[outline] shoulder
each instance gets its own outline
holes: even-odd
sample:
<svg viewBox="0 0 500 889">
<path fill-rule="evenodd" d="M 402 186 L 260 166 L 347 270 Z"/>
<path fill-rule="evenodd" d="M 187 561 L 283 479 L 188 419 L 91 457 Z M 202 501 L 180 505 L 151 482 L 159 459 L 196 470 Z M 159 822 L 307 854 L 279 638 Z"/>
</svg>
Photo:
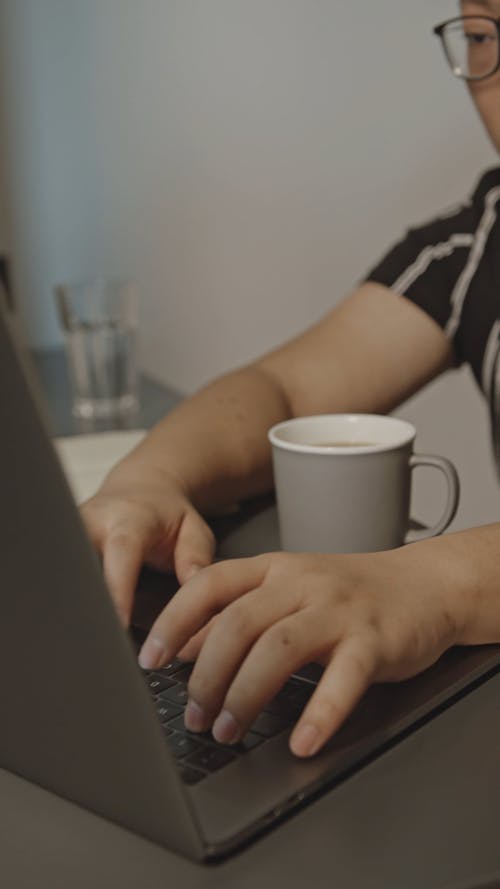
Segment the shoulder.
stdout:
<svg viewBox="0 0 500 889">
<path fill-rule="evenodd" d="M 423 223 L 408 228 L 402 238 L 389 250 L 376 267 L 372 269 L 367 277 L 394 289 L 403 296 L 411 286 L 430 288 L 435 295 L 439 291 L 449 296 L 451 291 L 473 252 L 476 265 L 484 258 L 486 252 L 491 255 L 491 245 L 500 233 L 500 167 L 486 171 L 480 176 L 468 198 Z M 484 247 L 489 240 L 487 252 Z M 494 229 L 495 238 L 490 238 Z"/>
<path fill-rule="evenodd" d="M 456 246 L 466 246 L 465 242 L 461 244 L 462 237 L 467 235 L 474 236 L 479 227 L 485 220 L 485 215 L 492 213 L 496 219 L 497 205 L 500 200 L 500 166 L 487 171 L 480 176 L 469 195 L 464 200 L 445 209 L 433 218 L 429 219 L 422 224 L 410 227 L 405 235 L 415 242 L 426 243 L 437 245 L 451 239 L 450 246 L 454 246 L 453 242 L 458 239 Z"/>
<path fill-rule="evenodd" d="M 478 209 L 484 208 L 487 203 L 493 199 L 497 199 L 500 192 L 500 167 L 496 167 L 487 171 L 480 177 L 470 198 L 470 204 Z"/>
</svg>

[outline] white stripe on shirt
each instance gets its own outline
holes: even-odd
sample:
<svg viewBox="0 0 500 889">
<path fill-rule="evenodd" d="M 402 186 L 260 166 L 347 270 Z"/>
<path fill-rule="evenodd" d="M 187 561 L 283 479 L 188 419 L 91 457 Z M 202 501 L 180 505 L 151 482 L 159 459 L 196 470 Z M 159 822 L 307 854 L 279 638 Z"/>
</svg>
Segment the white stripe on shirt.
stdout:
<svg viewBox="0 0 500 889">
<path fill-rule="evenodd" d="M 457 247 L 470 247 L 474 241 L 474 236 L 470 233 L 453 233 L 447 241 L 433 245 L 429 245 L 424 248 L 412 265 L 407 268 L 392 285 L 390 289 L 402 296 L 427 269 L 433 260 L 446 258 L 452 254 Z"/>
<path fill-rule="evenodd" d="M 469 286 L 483 255 L 486 243 L 497 216 L 496 204 L 500 197 L 500 187 L 495 187 L 488 192 L 485 198 L 485 209 L 474 238 L 474 244 L 470 252 L 469 259 L 457 281 L 451 297 L 452 312 L 444 330 L 445 334 L 452 339 L 460 323 L 463 307 Z"/>
<path fill-rule="evenodd" d="M 481 384 L 484 393 L 489 400 L 491 394 L 493 367 L 496 356 L 500 333 L 500 320 L 496 320 L 493 324 L 491 328 L 483 355 L 482 369 L 481 374 Z"/>
</svg>

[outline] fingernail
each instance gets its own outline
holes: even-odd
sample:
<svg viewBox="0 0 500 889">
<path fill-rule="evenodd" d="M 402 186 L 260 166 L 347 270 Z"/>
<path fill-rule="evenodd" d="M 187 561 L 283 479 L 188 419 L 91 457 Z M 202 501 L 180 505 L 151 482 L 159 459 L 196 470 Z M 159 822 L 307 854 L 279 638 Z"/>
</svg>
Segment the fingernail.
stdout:
<svg viewBox="0 0 500 889">
<path fill-rule="evenodd" d="M 149 636 L 142 647 L 138 657 L 139 665 L 144 669 L 155 669 L 168 661 L 167 650 L 165 644 L 157 638 Z"/>
<path fill-rule="evenodd" d="M 313 724 L 306 724 L 298 727 L 293 734 L 290 744 L 292 752 L 296 755 L 302 757 L 312 756 L 318 751 L 321 745 L 321 740 L 319 731 Z"/>
<path fill-rule="evenodd" d="M 186 728 L 190 731 L 195 732 L 201 732 L 206 728 L 207 718 L 205 711 L 192 699 L 188 699 L 188 700 L 184 715 L 184 720 Z"/>
<path fill-rule="evenodd" d="M 237 722 L 231 713 L 226 710 L 222 710 L 215 721 L 213 725 L 212 733 L 216 741 L 223 744 L 231 744 L 237 742 L 240 736 L 240 728 Z"/>
</svg>

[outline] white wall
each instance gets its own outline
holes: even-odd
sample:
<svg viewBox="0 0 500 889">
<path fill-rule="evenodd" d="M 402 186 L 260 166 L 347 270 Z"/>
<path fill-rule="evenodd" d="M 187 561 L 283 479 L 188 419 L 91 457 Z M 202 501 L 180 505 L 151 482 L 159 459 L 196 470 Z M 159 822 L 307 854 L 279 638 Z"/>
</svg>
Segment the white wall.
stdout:
<svg viewBox="0 0 500 889">
<path fill-rule="evenodd" d="M 13 234 L 18 262 L 18 286 L 30 339 L 39 344 L 53 344 L 58 338 L 51 293 L 54 282 L 99 271 L 135 275 L 143 292 L 142 363 L 150 372 L 185 390 L 281 341 L 320 315 L 344 294 L 409 223 L 419 222 L 468 193 L 483 167 L 497 163 L 461 85 L 447 72 L 431 25 L 456 12 L 455 0 L 382 0 L 366 4 L 329 0 L 84 0 L 2 0 L 0 50 L 9 98 L 9 178 L 13 200 Z M 404 409 L 417 419 L 425 447 L 443 449 L 458 460 L 466 491 L 462 523 L 496 517 L 499 504 L 486 445 L 486 417 L 469 379 L 462 374 L 439 385 Z M 423 506 L 432 511 L 433 484 L 426 485 Z M 480 484 L 474 465 L 481 462 Z"/>
<path fill-rule="evenodd" d="M 7 194 L 5 144 L 5 140 L 0 137 L 0 256 L 7 255 L 9 248 L 9 241 L 7 215 Z M 2 91 L 0 87 L 0 134 L 5 132 L 5 118 L 4 105 L 2 99 Z"/>
</svg>

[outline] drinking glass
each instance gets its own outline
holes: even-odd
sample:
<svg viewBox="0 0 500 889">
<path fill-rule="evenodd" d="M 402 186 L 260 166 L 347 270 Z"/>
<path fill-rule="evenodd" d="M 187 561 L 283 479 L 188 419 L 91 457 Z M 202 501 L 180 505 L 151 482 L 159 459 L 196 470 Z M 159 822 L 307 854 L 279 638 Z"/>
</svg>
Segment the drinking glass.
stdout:
<svg viewBox="0 0 500 889">
<path fill-rule="evenodd" d="M 65 335 L 65 343 L 69 374 L 73 391 L 73 413 L 76 417 L 86 419 L 118 418 L 132 415 L 138 408 L 136 354 L 136 339 L 138 316 L 138 295 L 135 281 L 98 278 L 93 280 L 65 284 L 54 288 L 60 322 Z"/>
</svg>

